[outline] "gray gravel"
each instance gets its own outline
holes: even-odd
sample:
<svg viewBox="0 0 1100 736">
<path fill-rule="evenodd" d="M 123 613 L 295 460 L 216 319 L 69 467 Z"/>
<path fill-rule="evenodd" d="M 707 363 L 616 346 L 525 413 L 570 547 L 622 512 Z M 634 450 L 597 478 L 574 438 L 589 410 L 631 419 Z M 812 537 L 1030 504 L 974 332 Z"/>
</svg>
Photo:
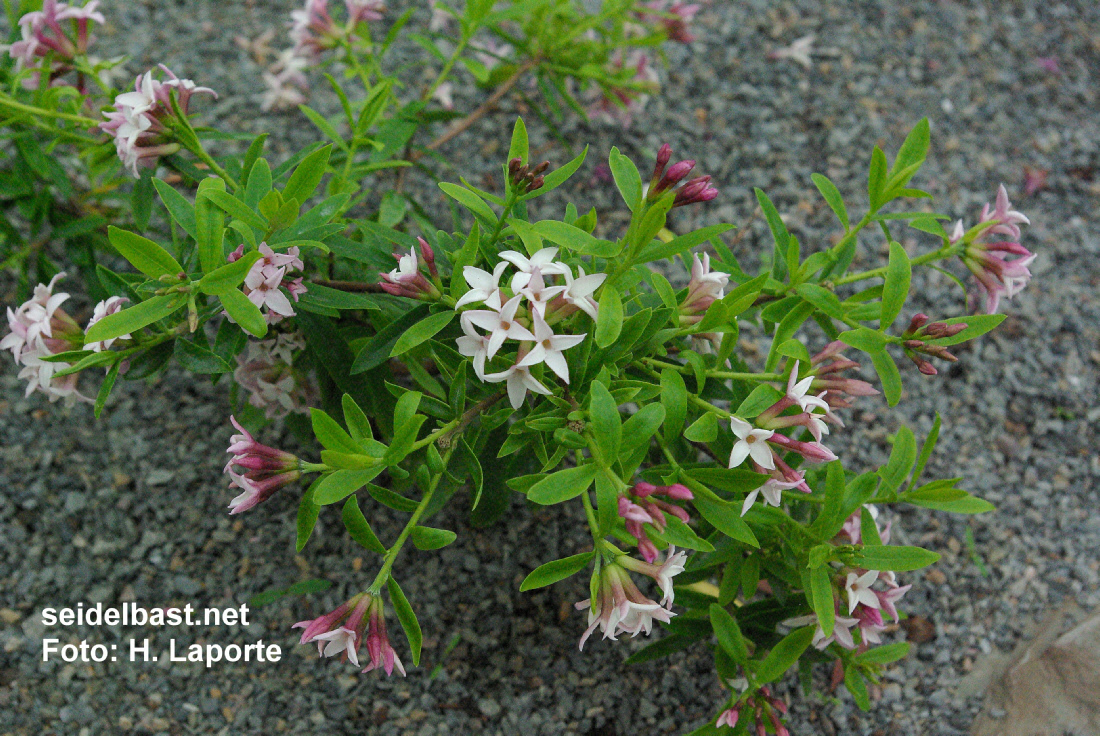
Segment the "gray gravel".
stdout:
<svg viewBox="0 0 1100 736">
<path fill-rule="evenodd" d="M 579 204 L 597 206 L 608 229 L 625 218 L 611 188 L 594 175 L 594 165 L 614 144 L 641 160 L 666 140 L 714 176 L 724 195 L 714 204 L 677 213 L 673 228 L 747 219 L 755 209 L 751 186 L 766 188 L 807 248 L 836 233 L 808 175 L 826 172 L 854 204 L 865 187 L 865 161 L 872 141 L 894 151 L 908 127 L 923 115 L 933 120 L 933 153 L 917 183 L 936 195 L 938 211 L 971 219 L 1002 180 L 1032 223 L 1023 242 L 1039 254 L 1032 286 L 1011 303 L 1004 329 L 961 352 L 962 362 L 933 380 L 906 372 L 906 395 L 898 412 L 864 399 L 835 448 L 872 468 L 888 456 L 887 435 L 903 420 L 923 434 L 938 410 L 946 421 L 930 473 L 964 476 L 968 488 L 998 504 L 998 513 L 973 519 L 908 508 L 894 513 L 896 539 L 941 550 L 945 559 L 930 573 L 908 575 L 907 612 L 931 621 L 936 635 L 887 671 L 873 711 L 859 713 L 846 693 L 824 694 L 826 672 L 819 672 L 816 695 L 803 698 L 789 681 L 793 734 L 964 734 L 982 703 L 959 693 L 960 680 L 990 651 L 1010 651 L 1028 626 L 1069 599 L 1089 610 L 1099 605 L 1100 481 L 1098 374 L 1100 367 L 1100 227 L 1087 215 L 1098 206 L 1100 10 L 1093 2 L 954 3 L 926 0 L 911 3 L 717 2 L 701 13 L 696 44 L 672 50 L 668 85 L 630 130 L 569 122 L 566 137 L 592 142 L 592 156 L 569 193 Z M 505 527 L 470 529 L 460 508 L 444 510 L 438 524 L 459 531 L 459 541 L 444 551 L 403 555 L 396 571 L 425 628 L 424 663 L 405 680 L 363 676 L 293 645 L 290 624 L 331 608 L 366 581 L 370 566 L 328 513 L 302 556 L 292 553 L 294 494 L 286 493 L 238 519 L 223 513 L 230 496 L 220 475 L 230 409 L 226 390 L 174 372 L 152 385 L 125 385 L 98 424 L 88 412 L 25 399 L 9 365 L 0 376 L 0 651 L 0 733 L 163 733 L 580 734 L 677 733 L 704 722 L 722 696 L 704 650 L 625 670 L 621 663 L 642 641 L 602 642 L 576 652 L 583 621 L 569 606 L 585 594 L 581 578 L 533 594 L 518 593 L 520 579 L 540 562 L 583 550 L 586 536 L 576 509 L 531 510 L 516 502 Z M 282 25 L 284 2 L 103 3 L 117 38 L 136 54 L 131 71 L 158 60 L 223 92 L 216 114 L 249 130 L 283 130 L 282 142 L 300 137 L 306 123 L 296 115 L 257 116 L 260 70 L 230 39 Z M 258 609 L 248 630 L 43 629 L 40 609 L 83 601 L 236 606 L 258 592 L 311 576 L 337 582 L 327 593 Z M 156 643 L 275 641 L 288 652 L 278 665 L 42 664 L 41 639 L 110 643 L 152 637 Z M 495 170 L 517 102 L 511 97 L 497 123 L 480 126 L 463 155 L 463 173 L 473 177 Z M 934 272 L 917 278 L 914 309 L 952 315 L 961 309 L 956 288 Z M 766 52 L 814 32 L 819 40 L 814 70 L 765 58 Z M 1027 198 L 1021 195 L 1024 165 L 1049 171 L 1046 188 Z M 747 260 L 768 242 L 758 221 L 739 245 Z M 383 508 L 371 521 L 384 539 L 397 533 L 398 516 Z M 883 243 L 869 236 L 861 258 L 877 264 Z M 988 576 L 971 559 L 964 537 L 970 528 Z M 894 229 L 907 248 L 927 247 L 928 241 Z M 1057 57 L 1060 73 L 1045 72 L 1036 58 Z"/>
</svg>

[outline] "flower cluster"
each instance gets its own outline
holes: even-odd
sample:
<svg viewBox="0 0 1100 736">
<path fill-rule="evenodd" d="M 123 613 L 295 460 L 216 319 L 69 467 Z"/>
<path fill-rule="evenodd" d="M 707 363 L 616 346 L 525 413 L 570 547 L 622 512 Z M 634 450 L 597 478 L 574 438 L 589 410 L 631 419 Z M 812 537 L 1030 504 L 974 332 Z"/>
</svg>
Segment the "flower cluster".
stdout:
<svg viewBox="0 0 1100 736">
<path fill-rule="evenodd" d="M 666 513 L 672 514 L 685 523 L 690 522 L 690 516 L 684 508 L 654 496 L 660 495 L 672 500 L 690 500 L 694 497 L 690 489 L 679 483 L 667 486 L 658 486 L 645 482 L 638 482 L 618 498 L 618 514 L 624 520 L 626 531 L 635 539 L 639 552 L 648 563 L 654 562 L 658 555 L 658 550 L 645 531 L 643 524 L 650 524 L 659 532 L 663 532 L 667 524 Z"/>
<path fill-rule="evenodd" d="M 329 613 L 312 620 L 298 622 L 291 627 L 304 629 L 299 644 L 317 643 L 319 656 L 330 657 L 338 655 L 359 667 L 358 651 L 365 635 L 370 662 L 361 672 L 381 670 L 390 676 L 395 669 L 404 677 L 407 672 L 389 642 L 385 626 L 382 598 L 366 591 L 354 596 Z"/>
<path fill-rule="evenodd" d="M 696 39 L 688 26 L 701 8 L 701 4 L 687 3 L 676 0 L 670 4 L 667 0 L 655 0 L 639 5 L 643 9 L 639 14 L 642 22 L 657 24 L 662 27 L 669 40 L 687 44 L 692 42 Z"/>
<path fill-rule="evenodd" d="M 696 162 L 692 160 L 682 160 L 668 167 L 672 152 L 670 145 L 666 143 L 659 149 L 655 166 L 646 195 L 647 201 L 654 202 L 667 192 L 675 190 L 673 208 L 713 200 L 718 194 L 718 190 L 711 185 L 712 178 L 708 175 L 692 178 L 677 188 L 693 169 Z M 709 260 L 703 272 L 709 272 Z M 725 276 L 728 281 L 728 274 L 720 274 Z M 696 271 L 693 267 L 693 278 Z M 712 275 L 715 279 L 719 274 Z"/>
<path fill-rule="evenodd" d="M 10 332 L 0 342 L 0 350 L 9 350 L 18 366 L 23 366 L 18 377 L 28 381 L 26 396 L 38 391 L 46 394 L 52 403 L 58 399 L 92 401 L 77 390 L 79 372 L 57 377 L 55 374 L 70 367 L 70 363 L 46 360 L 52 356 L 73 350 L 82 349 L 84 332 L 76 322 L 61 306 L 71 296 L 67 293 L 53 293 L 55 286 L 66 274 L 62 272 L 54 276 L 48 284 L 39 284 L 35 287 L 33 297 L 14 310 L 7 308 L 7 316 Z M 107 314 L 116 311 L 121 302 L 116 296 L 96 306 L 90 326 Z M 87 349 L 98 351 L 109 347 L 113 340 L 106 343 L 92 343 Z M 128 334 L 120 339 L 129 339 Z"/>
<path fill-rule="evenodd" d="M 730 728 L 735 728 L 740 719 L 742 712 L 747 713 L 751 711 L 755 724 L 755 732 L 761 736 L 766 733 L 765 719 L 770 722 L 776 736 L 790 736 L 790 732 L 783 724 L 781 718 L 788 712 L 788 705 L 780 698 L 772 695 L 769 687 L 763 686 L 755 693 L 733 704 L 719 715 L 715 725 L 719 728 L 726 726 Z"/>
<path fill-rule="evenodd" d="M 1020 224 L 1030 224 L 1029 219 L 1021 213 L 1011 209 L 1006 188 L 1001 184 L 998 190 L 995 206 L 991 209 L 988 203 L 984 206 L 977 226 L 965 232 L 961 219 L 957 222 L 950 239 L 951 243 L 963 242 L 964 248 L 960 258 L 973 275 L 980 291 L 984 293 L 984 312 L 991 314 L 996 312 L 1001 298 L 1011 298 L 1025 288 L 1031 277 L 1028 267 L 1036 257 L 1019 242 L 1021 235 Z M 986 240 L 994 235 L 1004 236 L 992 242 Z M 972 306 L 977 306 L 977 297 L 972 295 Z M 1006 260 L 1005 255 L 1017 256 L 1012 260 Z"/>
<path fill-rule="evenodd" d="M 270 324 L 276 324 L 284 318 L 295 315 L 290 299 L 297 301 L 300 295 L 307 292 L 302 276 L 291 280 L 285 278 L 289 271 L 300 271 L 305 268 L 297 246 L 291 246 L 286 253 L 277 253 L 264 242 L 257 246 L 261 256 L 251 267 L 244 281 L 246 295 L 255 306 L 267 309 L 264 313 L 266 321 Z M 226 259 L 233 263 L 244 255 L 243 244 Z"/>
<path fill-rule="evenodd" d="M 51 65 L 48 74 L 48 83 L 52 86 L 64 83 L 59 78 L 73 69 L 74 58 L 87 52 L 90 41 L 89 31 L 91 22 L 105 24 L 105 18 L 97 9 L 100 0 L 93 0 L 83 7 L 73 6 L 53 0 L 45 0 L 41 10 L 25 14 L 19 20 L 22 39 L 7 47 L 8 54 L 17 61 L 17 71 L 33 67 L 43 58 L 50 57 Z M 41 82 L 40 71 L 34 71 L 22 81 L 25 89 L 36 89 Z M 67 21 L 71 22 L 69 33 L 61 24 Z M 78 89 L 83 92 L 83 78 L 78 79 Z"/>
<path fill-rule="evenodd" d="M 316 61 L 322 53 L 340 46 L 347 39 L 357 36 L 360 24 L 381 20 L 385 11 L 384 3 L 373 0 L 345 0 L 347 15 L 347 21 L 344 26 L 338 25 L 328 10 L 328 0 L 307 0 L 304 7 L 291 13 L 292 24 L 289 34 L 294 44 L 294 54 Z"/>
<path fill-rule="evenodd" d="M 672 578 L 684 570 L 685 553 L 676 551 L 671 545 L 661 566 L 633 559 L 626 555 L 619 555 L 612 561 L 605 563 L 595 575 L 595 598 L 581 601 L 575 604 L 577 610 L 588 609 L 588 627 L 580 639 L 579 648 L 583 650 L 584 644 L 597 627 L 603 632 L 605 638 L 615 640 L 618 635 L 628 632 L 632 637 L 644 632 L 647 636 L 651 631 L 654 621 L 668 623 L 675 614 L 669 609 L 674 599 Z M 631 571 L 646 575 L 654 579 L 661 589 L 663 597 L 660 603 L 647 598 L 638 588 L 630 576 Z"/>
<path fill-rule="evenodd" d="M 844 351 L 849 349 L 847 345 L 838 340 L 828 344 L 821 352 L 812 356 L 810 374 L 814 378 L 809 388 L 822 392 L 819 396 L 824 399 L 831 409 L 848 408 L 852 405 L 843 395 L 853 397 L 877 395 L 879 392 L 869 383 L 863 380 L 844 377 L 838 374 L 861 367 L 858 363 L 844 357 Z"/>
<path fill-rule="evenodd" d="M 179 78 L 163 65 L 159 67 L 171 78 L 163 82 L 154 78 L 154 70 L 150 70 L 136 79 L 134 92 L 122 93 L 114 99 L 114 111 L 103 113 L 107 120 L 98 127 L 114 137 L 117 153 L 120 159 L 136 178 L 140 177 L 139 166 L 154 168 L 161 156 L 169 155 L 180 150 L 180 145 L 172 139 L 169 120 L 174 117 L 171 98 L 174 92 L 181 113 L 187 114 L 191 96 L 198 93 L 209 93 L 216 98 L 217 94 L 210 88 L 196 86 L 192 80 Z"/>
<path fill-rule="evenodd" d="M 236 514 L 249 510 L 274 494 L 277 490 L 301 477 L 301 462 L 296 455 L 258 443 L 231 415 L 230 421 L 240 434 L 232 435 L 227 452 L 232 455 L 222 471 L 231 478 L 230 488 L 238 488 L 242 492 L 229 503 L 230 514 Z M 235 472 L 232 468 L 237 468 L 240 472 Z"/>
<path fill-rule="evenodd" d="M 596 321 L 598 305 L 592 296 L 606 278 L 605 274 L 586 275 L 581 267 L 576 278 L 568 265 L 555 260 L 558 248 L 544 248 L 528 257 L 516 251 L 504 251 L 499 254 L 502 259 L 491 274 L 475 267 L 465 267 L 462 274 L 470 288 L 457 302 L 456 309 L 481 301 L 488 309 L 463 311 L 460 322 L 465 335 L 457 339 L 458 351 L 472 360 L 477 378 L 488 383 L 506 382 L 511 405 L 518 410 L 528 391 L 546 395 L 552 392 L 530 372 L 535 365 L 544 364 L 564 382 L 569 384 L 569 368 L 562 351 L 580 344 L 588 333 L 572 335 L 554 334 L 552 326 L 580 310 Z M 486 373 L 487 363 L 497 355 L 507 340 L 518 341 L 516 358 L 506 370 Z M 516 270 L 507 286 L 501 286 L 500 281 L 509 264 Z M 548 285 L 547 278 L 561 277 L 563 283 Z"/>
<path fill-rule="evenodd" d="M 308 413 L 310 405 L 314 402 L 316 393 L 312 382 L 306 374 L 293 366 L 295 352 L 303 350 L 305 345 L 300 336 L 283 333 L 273 339 L 249 342 L 245 350 L 236 357 L 238 365 L 234 372 L 234 379 L 241 388 L 248 392 L 248 403 L 264 412 L 266 418 L 275 419 L 290 413 Z"/>
<path fill-rule="evenodd" d="M 930 355 L 954 363 L 959 359 L 942 346 L 929 343 L 925 340 L 954 336 L 966 329 L 967 323 L 948 324 L 941 322 L 929 322 L 929 316 L 919 313 L 913 317 L 903 336 L 902 344 L 906 355 L 916 366 L 921 373 L 930 376 L 937 375 L 938 370 L 929 362 L 918 354 Z"/>
</svg>

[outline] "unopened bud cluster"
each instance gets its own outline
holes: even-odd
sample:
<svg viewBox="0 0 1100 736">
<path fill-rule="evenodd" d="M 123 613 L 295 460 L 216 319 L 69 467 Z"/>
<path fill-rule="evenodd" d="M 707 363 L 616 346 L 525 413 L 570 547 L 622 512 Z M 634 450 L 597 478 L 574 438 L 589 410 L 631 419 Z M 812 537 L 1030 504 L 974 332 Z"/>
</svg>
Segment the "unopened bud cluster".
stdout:
<svg viewBox="0 0 1100 736">
<path fill-rule="evenodd" d="M 544 184 L 544 173 L 550 166 L 549 161 L 544 161 L 533 168 L 522 163 L 521 159 L 517 157 L 510 160 L 508 165 L 509 183 L 521 193 L 529 193 L 540 189 Z"/>
</svg>

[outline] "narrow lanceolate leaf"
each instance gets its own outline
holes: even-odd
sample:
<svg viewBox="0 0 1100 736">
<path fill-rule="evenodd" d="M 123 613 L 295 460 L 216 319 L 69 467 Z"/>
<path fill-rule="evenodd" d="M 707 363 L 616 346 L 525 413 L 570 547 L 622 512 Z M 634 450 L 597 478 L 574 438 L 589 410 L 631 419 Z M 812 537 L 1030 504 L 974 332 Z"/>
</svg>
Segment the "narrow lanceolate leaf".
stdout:
<svg viewBox="0 0 1100 736">
<path fill-rule="evenodd" d="M 826 177 L 820 174 L 815 173 L 811 175 L 811 179 L 846 231 L 850 228 L 848 213 L 842 197 L 836 186 Z"/>
<path fill-rule="evenodd" d="M 153 241 L 136 234 L 111 226 L 107 229 L 109 240 L 119 253 L 137 269 L 151 279 L 157 279 L 165 274 L 174 276 L 183 272 L 183 268 L 166 250 Z"/>
<path fill-rule="evenodd" d="M 619 293 L 612 285 L 606 285 L 600 297 L 595 339 L 598 347 L 605 348 L 614 343 L 620 335 L 623 323 L 623 307 Z"/>
<path fill-rule="evenodd" d="M 726 654 L 737 664 L 744 664 L 748 659 L 748 651 L 744 638 L 735 618 L 719 604 L 711 604 L 709 608 L 710 621 L 718 640 L 719 645 Z"/>
<path fill-rule="evenodd" d="M 508 155 L 508 160 L 510 161 L 515 158 L 519 158 L 522 164 L 527 164 L 529 151 L 528 134 L 522 118 L 517 117 L 510 144 Z"/>
<path fill-rule="evenodd" d="M 196 232 L 196 225 L 194 207 L 185 197 L 164 181 L 154 178 L 152 182 L 162 202 L 174 221 L 189 235 L 194 237 Z"/>
<path fill-rule="evenodd" d="M 329 415 L 321 409 L 313 408 L 310 411 L 313 432 L 318 441 L 326 449 L 351 454 L 357 454 L 360 450 L 359 446 L 347 432 Z"/>
<path fill-rule="evenodd" d="M 567 578 L 579 572 L 587 566 L 593 557 L 594 552 L 587 552 L 546 563 L 540 566 L 527 575 L 520 586 L 520 591 L 523 592 L 548 586 Z"/>
<path fill-rule="evenodd" d="M 687 411 L 687 392 L 685 383 L 681 374 L 670 368 L 665 368 L 661 374 L 661 403 L 665 409 L 664 434 L 666 441 L 670 442 L 679 437 L 686 419 Z"/>
<path fill-rule="evenodd" d="M 369 419 L 350 394 L 345 393 L 342 398 L 342 405 L 345 422 L 353 439 L 358 442 L 373 439 L 373 431 Z"/>
<path fill-rule="evenodd" d="M 888 172 L 885 155 L 881 149 L 876 145 L 873 150 L 869 172 L 868 191 L 871 210 L 877 210 L 883 203 L 883 196 Z"/>
<path fill-rule="evenodd" d="M 223 265 L 226 261 L 223 248 L 224 228 L 224 215 L 221 209 L 206 195 L 213 192 L 224 192 L 225 184 L 220 178 L 207 178 L 199 183 L 196 195 L 195 211 L 196 229 L 195 235 L 200 264 L 204 273 L 208 273 Z"/>
<path fill-rule="evenodd" d="M 816 627 L 808 626 L 794 630 L 775 645 L 758 668 L 755 679 L 758 684 L 766 684 L 780 678 L 800 657 L 812 641 Z"/>
<path fill-rule="evenodd" d="M 267 229 L 267 220 L 260 215 L 243 202 L 227 192 L 214 189 L 210 189 L 203 193 L 204 198 L 208 199 L 229 215 L 244 222 L 262 233 Z"/>
<path fill-rule="evenodd" d="M 732 538 L 754 547 L 760 547 L 759 543 L 749 526 L 741 517 L 740 508 L 720 500 L 714 500 L 697 494 L 692 503 L 704 519 L 721 532 Z"/>
<path fill-rule="evenodd" d="M 313 500 L 317 505 L 328 505 L 339 501 L 354 493 L 375 478 L 384 469 L 380 466 L 375 468 L 352 470 L 353 469 L 338 470 L 323 477 L 316 487 Z"/>
<path fill-rule="evenodd" d="M 414 325 L 400 336 L 394 345 L 390 355 L 394 357 L 402 354 L 433 337 L 447 326 L 456 314 L 453 310 L 448 310 L 427 317 Z"/>
<path fill-rule="evenodd" d="M 291 176 L 282 193 L 283 201 L 295 200 L 299 203 L 304 203 L 311 197 L 319 184 L 327 166 L 332 147 L 331 145 L 326 145 L 303 159 Z"/>
<path fill-rule="evenodd" d="M 410 647 L 413 665 L 418 667 L 420 659 L 423 640 L 422 631 L 412 608 L 397 582 L 391 576 L 387 582 L 387 587 L 390 594 L 391 603 L 406 635 Z"/>
<path fill-rule="evenodd" d="M 618 459 L 622 432 L 622 425 L 617 403 L 609 391 L 602 383 L 594 382 L 590 392 L 590 407 L 589 411 L 592 419 L 596 442 L 600 449 L 604 462 L 610 465 Z"/>
<path fill-rule="evenodd" d="M 880 329 L 884 330 L 893 324 L 903 307 L 909 292 L 911 280 L 911 265 L 910 260 L 903 246 L 896 242 L 891 242 L 889 258 L 883 291 L 881 307 Z"/>
<path fill-rule="evenodd" d="M 854 566 L 872 570 L 888 570 L 898 572 L 904 572 L 920 569 L 934 563 L 940 559 L 940 554 L 919 547 L 888 545 L 876 545 L 865 547 L 849 556 L 848 562 Z"/>
<path fill-rule="evenodd" d="M 902 379 L 895 362 L 886 349 L 884 348 L 869 353 L 874 367 L 880 379 L 883 389 L 883 393 L 890 407 L 896 406 L 900 401 L 902 389 Z"/>
<path fill-rule="evenodd" d="M 343 523 L 353 540 L 362 547 L 380 554 L 385 554 L 386 548 L 373 531 L 359 507 L 354 495 L 347 499 L 343 507 L 341 516 Z"/>
<path fill-rule="evenodd" d="M 487 203 L 476 193 L 459 185 L 447 182 L 440 182 L 439 187 L 449 196 L 461 204 L 489 225 L 496 225 L 497 217 Z"/>
<path fill-rule="evenodd" d="M 88 329 L 85 338 L 85 344 L 116 338 L 126 334 L 132 334 L 149 325 L 172 314 L 186 303 L 187 295 L 177 293 L 153 297 L 117 313 L 105 317 Z"/>
<path fill-rule="evenodd" d="M 599 469 L 593 462 L 580 466 L 559 471 L 544 478 L 532 486 L 526 495 L 531 501 L 543 505 L 549 505 L 559 503 L 576 497 L 587 490 L 592 483 Z"/>
<path fill-rule="evenodd" d="M 830 578 L 831 568 L 827 565 L 822 565 L 810 571 L 811 591 L 811 604 L 818 617 L 819 622 L 826 637 L 832 636 L 835 624 L 835 615 L 833 590 Z"/>
<path fill-rule="evenodd" d="M 231 289 L 218 295 L 218 297 L 226 311 L 241 328 L 260 339 L 266 335 L 268 326 L 266 320 L 259 308 L 248 299 L 240 290 Z"/>
</svg>

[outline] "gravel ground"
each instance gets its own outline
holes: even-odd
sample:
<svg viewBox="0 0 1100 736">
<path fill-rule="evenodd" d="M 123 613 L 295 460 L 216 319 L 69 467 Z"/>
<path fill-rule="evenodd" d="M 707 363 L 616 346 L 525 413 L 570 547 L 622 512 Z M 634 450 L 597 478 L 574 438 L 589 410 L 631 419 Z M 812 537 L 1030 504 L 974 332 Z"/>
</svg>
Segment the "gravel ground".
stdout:
<svg viewBox="0 0 1100 736">
<path fill-rule="evenodd" d="M 967 487 L 999 505 L 996 513 L 972 520 L 913 508 L 894 513 L 896 539 L 941 550 L 945 559 L 930 572 L 903 576 L 915 585 L 904 603 L 917 624 L 906 627 L 915 644 L 909 658 L 888 668 L 873 711 L 861 714 L 846 693 L 824 694 L 825 671 L 814 696 L 803 697 L 789 680 L 792 734 L 958 734 L 967 731 L 982 702 L 959 683 L 994 650 L 1009 651 L 1043 613 L 1072 601 L 1088 610 L 1097 607 L 1100 482 L 1098 375 L 1100 367 L 1100 227 L 1083 215 L 1098 205 L 1100 9 L 1094 2 L 955 2 L 768 3 L 715 3 L 701 12 L 695 44 L 672 50 L 668 85 L 629 129 L 569 123 L 564 135 L 592 143 L 592 155 L 569 194 L 613 228 L 624 214 L 593 166 L 614 144 L 640 159 L 666 140 L 714 176 L 724 195 L 713 205 L 677 214 L 673 228 L 748 219 L 754 210 L 751 186 L 765 187 L 807 247 L 835 236 L 829 214 L 808 180 L 812 170 L 827 173 L 854 204 L 865 187 L 865 162 L 872 141 L 894 152 L 906 130 L 923 115 L 933 120 L 933 153 L 917 183 L 936 195 L 938 211 L 971 219 L 1002 180 L 1032 223 L 1023 242 L 1038 254 L 1033 285 L 1011 303 L 1004 328 L 961 352 L 962 362 L 933 379 L 906 372 L 906 397 L 896 413 L 877 400 L 863 400 L 835 447 L 871 467 L 886 460 L 889 434 L 903 420 L 923 434 L 938 410 L 946 421 L 930 472 L 965 476 Z M 0 378 L 0 682 L 0 733 L 71 734 L 144 733 L 603 734 L 680 733 L 705 721 L 721 697 L 706 652 L 694 650 L 664 661 L 625 669 L 621 662 L 644 642 L 594 642 L 582 656 L 575 647 L 584 624 L 570 603 L 585 596 L 581 578 L 532 594 L 519 594 L 518 583 L 537 563 L 584 549 L 583 521 L 572 510 L 514 507 L 505 527 L 470 529 L 460 508 L 444 510 L 438 524 L 459 531 L 459 542 L 437 553 L 406 553 L 396 570 L 425 627 L 424 663 L 405 680 L 362 676 L 293 645 L 289 624 L 331 608 L 366 580 L 357 549 L 328 513 L 302 556 L 293 556 L 293 494 L 279 497 L 239 519 L 222 513 L 229 496 L 220 473 L 230 408 L 226 388 L 174 373 L 151 385 L 126 385 L 97 424 L 88 412 L 25 399 L 9 365 Z M 230 125 L 281 130 L 282 143 L 304 135 L 298 115 L 254 117 L 260 70 L 230 39 L 280 27 L 287 2 L 187 2 L 102 4 L 115 26 L 101 41 L 127 44 L 139 63 L 160 61 L 223 92 L 215 111 Z M 237 606 L 259 591 L 312 577 L 336 581 L 330 592 L 256 609 L 247 629 L 44 628 L 38 614 L 42 607 L 133 600 L 145 605 Z M 275 642 L 286 651 L 280 664 L 119 663 L 88 665 L 41 662 L 42 638 L 111 643 L 150 637 L 155 652 L 176 644 Z M 481 125 L 463 151 L 463 173 L 477 177 L 496 167 L 509 125 Z M 934 272 L 915 279 L 916 307 L 933 314 L 958 313 L 958 293 L 947 279 Z M 764 55 L 812 32 L 819 38 L 812 71 Z M 1030 197 L 1022 195 L 1025 166 L 1048 172 L 1045 187 Z M 738 246 L 748 259 L 768 242 L 758 221 Z M 396 534 L 399 518 L 383 509 L 372 523 L 383 538 Z M 883 243 L 868 236 L 861 258 L 877 264 Z M 930 243 L 895 229 L 911 252 Z M 966 549 L 970 529 L 981 566 Z M 1055 58 L 1059 71 L 1045 69 L 1039 58 Z"/>
</svg>

